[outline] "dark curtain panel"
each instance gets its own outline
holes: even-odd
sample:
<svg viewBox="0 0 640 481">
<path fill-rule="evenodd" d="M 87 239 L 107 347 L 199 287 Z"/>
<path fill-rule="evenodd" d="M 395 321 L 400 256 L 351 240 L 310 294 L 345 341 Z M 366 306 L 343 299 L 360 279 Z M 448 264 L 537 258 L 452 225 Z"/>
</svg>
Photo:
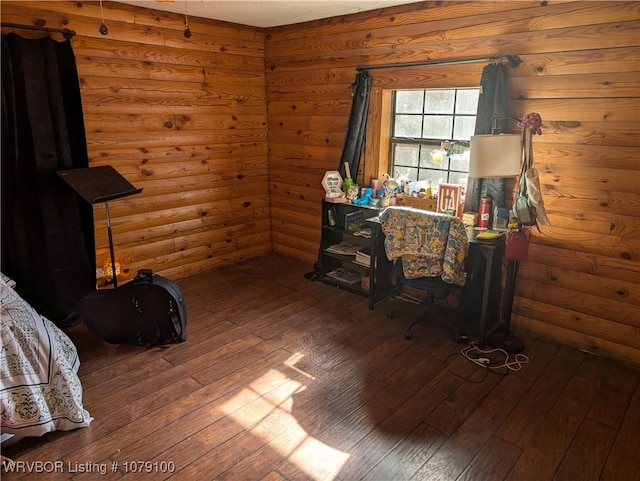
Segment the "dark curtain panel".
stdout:
<svg viewBox="0 0 640 481">
<path fill-rule="evenodd" d="M 497 132 L 506 132 L 508 120 L 507 83 L 507 65 L 499 62 L 495 62 L 485 66 L 482 73 L 475 129 L 475 134 L 491 134 L 493 127 L 497 127 Z M 504 206 L 505 188 L 505 180 L 501 178 L 488 178 L 484 179 L 474 178 L 469 178 L 466 193 L 464 210 L 470 212 L 478 212 L 481 196 L 491 196 L 493 200 L 492 207 L 499 207 Z"/>
<path fill-rule="evenodd" d="M 60 326 L 75 322 L 77 301 L 87 292 L 95 288 L 95 248 L 92 206 L 81 199 L 57 174 L 58 170 L 89 166 L 79 85 L 74 55 L 70 41 L 57 42 L 49 38 L 30 40 L 12 33 L 2 36 L 2 147 L 1 170 L 2 233 L 1 270 L 17 282 L 16 290 L 38 311 Z"/>
<path fill-rule="evenodd" d="M 340 162 L 337 169 L 343 178 L 346 178 L 345 162 L 348 163 L 351 175 L 355 182 L 357 176 L 366 128 L 372 80 L 367 70 L 365 70 L 358 73 L 355 81 L 352 85 L 352 103 L 349 121 Z M 321 262 L 322 254 L 320 250 L 313 271 L 305 274 L 305 278 L 316 280 L 321 270 Z"/>
<path fill-rule="evenodd" d="M 354 182 L 357 175 L 366 128 L 372 80 L 368 71 L 362 71 L 357 74 L 355 83 L 352 86 L 353 98 L 349 122 L 344 145 L 340 163 L 338 169 L 342 177 L 346 178 L 345 162 L 347 162 Z"/>
</svg>

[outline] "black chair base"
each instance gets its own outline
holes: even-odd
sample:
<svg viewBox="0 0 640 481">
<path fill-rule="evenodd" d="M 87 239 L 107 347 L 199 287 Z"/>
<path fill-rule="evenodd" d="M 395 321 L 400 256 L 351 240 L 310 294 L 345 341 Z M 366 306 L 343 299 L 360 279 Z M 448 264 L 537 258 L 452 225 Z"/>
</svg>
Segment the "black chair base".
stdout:
<svg viewBox="0 0 640 481">
<path fill-rule="evenodd" d="M 427 309 L 420 312 L 420 314 L 408 325 L 403 333 L 404 338 L 411 341 L 414 337 L 413 331 L 414 327 L 423 322 L 428 322 L 427 315 L 439 310 L 435 297 L 432 292 L 428 292 L 426 298 L 421 302 L 417 302 L 412 299 L 409 300 L 409 303 L 418 305 L 423 307 L 427 306 Z M 445 321 L 438 315 L 432 316 L 434 321 L 438 322 L 452 332 L 453 340 L 457 343 L 464 343 L 467 339 L 467 335 L 460 330 L 456 322 L 453 321 L 449 322 Z M 393 308 L 386 314 L 388 318 L 395 318 L 395 312 Z M 401 296 L 396 296 L 396 299 L 407 301 Z"/>
</svg>

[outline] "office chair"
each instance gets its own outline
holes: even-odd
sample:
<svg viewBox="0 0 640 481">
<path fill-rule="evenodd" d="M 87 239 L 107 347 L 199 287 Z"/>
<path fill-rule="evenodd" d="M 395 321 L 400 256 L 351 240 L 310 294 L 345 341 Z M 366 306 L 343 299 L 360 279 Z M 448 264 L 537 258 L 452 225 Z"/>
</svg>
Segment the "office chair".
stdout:
<svg viewBox="0 0 640 481">
<path fill-rule="evenodd" d="M 400 271 L 395 280 L 397 294 L 391 299 L 421 306 L 420 312 L 408 325 L 403 333 L 405 340 L 411 340 L 414 336 L 412 331 L 415 326 L 424 321 L 428 320 L 428 315 L 441 306 L 453 308 L 457 306 L 455 298 L 456 292 L 461 287 L 444 282 L 441 278 L 425 277 L 407 279 L 402 274 L 401 264 L 397 261 L 394 265 L 394 271 Z M 441 323 L 452 332 L 454 342 L 461 342 L 464 335 L 453 318 Z M 386 315 L 390 318 L 396 317 L 396 311 L 392 307 Z M 407 292 L 406 287 L 410 287 L 411 291 Z M 438 316 L 438 321 L 442 321 L 442 317 Z"/>
<path fill-rule="evenodd" d="M 386 208 L 379 216 L 382 230 L 385 235 L 385 249 L 388 259 L 394 262 L 393 277 L 398 293 L 397 298 L 408 300 L 403 292 L 403 286 L 408 286 L 424 294 L 423 299 L 410 301 L 428 307 L 419 317 L 411 322 L 403 334 L 408 341 L 413 338 L 412 328 L 424 318 L 425 314 L 444 301 L 467 281 L 464 269 L 464 262 L 468 253 L 469 243 L 465 228 L 460 219 L 445 214 L 404 207 L 395 206 Z M 456 325 L 449 323 L 447 327 L 453 330 L 454 340 L 460 341 L 462 336 Z M 394 315 L 393 310 L 388 315 Z"/>
</svg>

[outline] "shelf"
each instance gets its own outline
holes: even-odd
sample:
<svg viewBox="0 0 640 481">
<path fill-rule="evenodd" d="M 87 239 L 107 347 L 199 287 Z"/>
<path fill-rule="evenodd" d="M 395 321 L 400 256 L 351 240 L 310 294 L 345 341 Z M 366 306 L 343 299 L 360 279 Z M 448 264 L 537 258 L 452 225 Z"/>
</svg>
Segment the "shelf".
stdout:
<svg viewBox="0 0 640 481">
<path fill-rule="evenodd" d="M 384 247 L 384 236 L 381 231 L 380 223 L 376 221 L 380 209 L 369 206 L 360 206 L 349 204 L 332 204 L 323 202 L 323 219 L 321 243 L 321 268 L 320 279 L 324 283 L 368 299 L 369 309 L 373 309 L 375 304 L 389 297 L 395 293 L 395 287 L 391 281 L 391 262 L 387 259 Z M 369 265 L 360 264 L 355 262 L 357 256 L 326 252 L 327 247 L 345 242 L 357 246 L 359 250 L 365 250 L 370 256 L 371 260 Z M 362 278 L 357 284 L 348 284 L 327 275 L 330 271 L 341 268 L 345 268 L 359 273 L 367 278 L 368 287 L 362 288 Z M 370 234 L 368 237 L 357 235 L 352 231 L 345 229 L 345 225 L 350 217 L 359 222 L 363 222 Z M 335 226 L 329 225 L 330 217 L 337 222 Z"/>
<path fill-rule="evenodd" d="M 369 297 L 370 293 L 370 290 L 362 288 L 360 283 L 356 284 L 352 284 L 344 283 L 330 277 L 322 277 L 322 282 L 337 288 L 342 289 L 361 296 L 365 297 Z"/>
</svg>

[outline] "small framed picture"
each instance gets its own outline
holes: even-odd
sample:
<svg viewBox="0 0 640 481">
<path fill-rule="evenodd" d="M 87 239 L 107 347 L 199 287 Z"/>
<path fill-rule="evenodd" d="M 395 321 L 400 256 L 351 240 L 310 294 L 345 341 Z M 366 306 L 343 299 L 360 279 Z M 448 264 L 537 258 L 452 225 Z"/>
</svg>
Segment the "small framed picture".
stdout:
<svg viewBox="0 0 640 481">
<path fill-rule="evenodd" d="M 439 184 L 437 204 L 437 212 L 443 213 L 454 216 L 458 216 L 459 214 L 461 190 L 461 185 L 442 183 L 444 184 Z"/>
</svg>

